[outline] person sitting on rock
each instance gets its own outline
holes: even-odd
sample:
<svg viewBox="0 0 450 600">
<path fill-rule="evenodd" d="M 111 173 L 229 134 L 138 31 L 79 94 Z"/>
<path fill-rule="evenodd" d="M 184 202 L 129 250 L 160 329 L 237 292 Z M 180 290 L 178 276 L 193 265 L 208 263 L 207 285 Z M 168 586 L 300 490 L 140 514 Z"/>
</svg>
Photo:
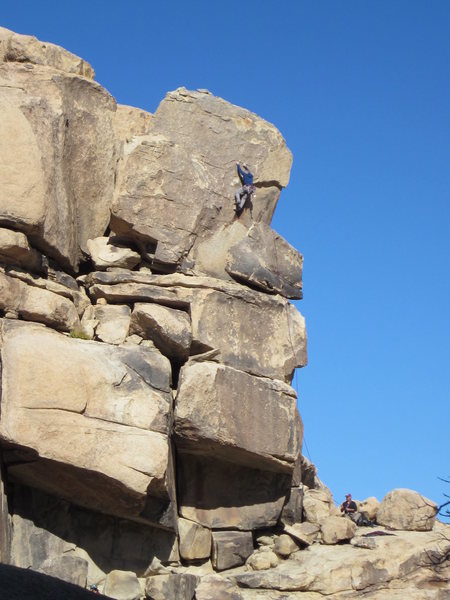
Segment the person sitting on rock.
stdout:
<svg viewBox="0 0 450 600">
<path fill-rule="evenodd" d="M 239 162 L 236 162 L 238 173 L 242 183 L 242 187 L 236 192 L 235 197 L 235 210 L 238 217 L 242 211 L 247 200 L 250 199 L 255 190 L 253 183 L 253 175 L 250 171 L 248 167 L 244 162 L 242 165 L 242 169 Z"/>
<path fill-rule="evenodd" d="M 353 517 L 357 512 L 357 506 L 356 504 L 352 499 L 351 493 L 346 495 L 346 500 L 341 504 L 340 511 L 354 520 Z"/>
<path fill-rule="evenodd" d="M 346 499 L 341 505 L 340 509 L 342 513 L 349 517 L 357 526 L 373 526 L 374 524 L 369 519 L 366 513 L 362 512 L 359 512 L 356 503 L 352 499 L 351 494 L 347 494 Z"/>
</svg>

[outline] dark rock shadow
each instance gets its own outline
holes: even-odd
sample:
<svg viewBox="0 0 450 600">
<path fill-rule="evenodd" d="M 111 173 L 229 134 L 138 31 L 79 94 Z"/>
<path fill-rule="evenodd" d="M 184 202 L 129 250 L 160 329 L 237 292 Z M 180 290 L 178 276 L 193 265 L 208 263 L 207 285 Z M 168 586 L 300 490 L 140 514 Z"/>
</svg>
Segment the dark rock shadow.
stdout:
<svg viewBox="0 0 450 600">
<path fill-rule="evenodd" d="M 88 590 L 83 589 L 73 584 L 68 583 L 56 578 L 29 570 L 8 565 L 0 564 L 0 599 L 6 600 L 92 600 L 97 596 Z M 106 599 L 111 597 L 102 595 L 101 597 Z"/>
</svg>

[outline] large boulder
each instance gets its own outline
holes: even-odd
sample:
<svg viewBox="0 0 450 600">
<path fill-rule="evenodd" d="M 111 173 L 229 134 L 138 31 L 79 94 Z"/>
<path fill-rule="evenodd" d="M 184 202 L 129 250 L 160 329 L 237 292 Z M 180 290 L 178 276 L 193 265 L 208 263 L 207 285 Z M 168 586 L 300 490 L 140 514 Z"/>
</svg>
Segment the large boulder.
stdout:
<svg viewBox="0 0 450 600">
<path fill-rule="evenodd" d="M 360 512 L 364 512 L 370 521 L 375 521 L 377 513 L 380 503 L 376 497 L 369 497 L 364 500 L 357 503 L 359 513 Z"/>
<path fill-rule="evenodd" d="M 333 499 L 331 493 L 325 489 L 312 489 L 304 488 L 303 505 L 304 519 L 310 523 L 319 524 L 325 519 L 335 514 L 335 509 Z"/>
<path fill-rule="evenodd" d="M 377 511 L 377 520 L 378 524 L 400 530 L 423 531 L 430 531 L 433 527 L 437 512 L 437 506 L 434 502 L 414 491 L 407 489 L 395 489 L 388 493 L 383 499 Z"/>
<path fill-rule="evenodd" d="M 176 443 L 179 448 L 194 448 L 229 461 L 238 462 L 254 468 L 266 468 L 276 471 L 292 472 L 301 444 L 299 432 L 295 426 L 296 412 L 296 392 L 289 386 L 279 381 L 255 377 L 244 372 L 212 362 L 194 363 L 184 366 L 181 371 L 174 418 L 174 430 Z"/>
<path fill-rule="evenodd" d="M 116 104 L 110 94 L 99 85 L 84 76 L 92 74 L 81 59 L 53 46 L 43 44 L 34 39 L 13 35 L 2 29 L 0 36 L 0 84 L 0 224 L 26 233 L 34 247 L 58 260 L 68 269 L 77 270 L 82 251 L 86 251 L 87 239 L 102 236 L 109 222 L 109 209 L 113 194 L 115 167 L 117 158 L 116 141 L 112 122 Z"/>
<path fill-rule="evenodd" d="M 230 247 L 225 270 L 237 280 L 249 284 L 269 293 L 278 293 L 289 298 L 302 299 L 302 275 L 303 257 L 296 249 L 291 246 L 272 229 L 264 223 L 255 223 L 248 231 L 246 237 Z"/>
<path fill-rule="evenodd" d="M 281 135 L 273 126 L 249 111 L 235 106 L 204 91 L 194 92 L 181 88 L 166 95 L 153 116 L 149 133 L 134 141 L 125 149 L 117 197 L 113 205 L 111 227 L 115 232 L 142 243 L 151 255 L 154 267 L 164 270 L 183 265 L 194 266 L 196 249 L 199 244 L 230 226 L 234 216 L 234 192 L 241 185 L 237 175 L 235 160 L 244 160 L 250 164 L 258 186 L 258 200 L 254 202 L 253 213 L 254 219 L 270 222 L 281 188 L 287 186 L 292 158 Z M 202 272 L 209 273 L 208 266 L 204 261 Z"/>
<path fill-rule="evenodd" d="M 336 516 L 330 516 L 322 520 L 320 527 L 321 529 L 321 539 L 324 544 L 336 544 L 340 542 L 351 540 L 356 532 L 356 524 L 348 518 Z"/>
<path fill-rule="evenodd" d="M 157 350 L 135 346 L 119 347 L 69 338 L 40 326 L 14 321 L 2 320 L 2 407 L 0 423 L 0 442 L 7 447 L 8 476 L 15 480 L 66 498 L 82 506 L 111 514 L 172 527 L 170 446 L 168 442 L 170 406 L 170 363 Z"/>
</svg>

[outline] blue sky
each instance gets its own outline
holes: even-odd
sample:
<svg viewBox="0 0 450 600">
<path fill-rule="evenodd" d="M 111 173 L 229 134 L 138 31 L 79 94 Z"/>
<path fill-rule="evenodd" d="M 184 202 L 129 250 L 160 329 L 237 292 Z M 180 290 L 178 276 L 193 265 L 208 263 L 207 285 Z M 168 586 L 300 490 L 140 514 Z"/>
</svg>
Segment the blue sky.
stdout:
<svg viewBox="0 0 450 600">
<path fill-rule="evenodd" d="M 217 2 L 203 0 L 155 2 L 151 1 L 81 0 L 75 3 L 24 0 L 2 6 L 0 25 L 61 45 L 92 63 L 98 80 L 119 102 L 154 111 L 166 92 L 179 87 L 204 88 L 265 118 L 279 127 L 295 157 L 289 187 L 282 193 L 272 226 L 305 255 L 304 298 L 297 306 L 307 319 L 310 364 L 295 377 L 305 429 L 305 452 L 318 467 L 320 476 L 340 502 L 349 490 L 358 499 L 374 495 L 380 499 L 396 486 L 412 488 L 440 503 L 450 488 L 437 478 L 450 476 L 449 429 L 450 424 L 448 347 L 450 338 L 449 300 L 450 216 L 450 3 L 443 0 L 257 0 Z"/>
</svg>

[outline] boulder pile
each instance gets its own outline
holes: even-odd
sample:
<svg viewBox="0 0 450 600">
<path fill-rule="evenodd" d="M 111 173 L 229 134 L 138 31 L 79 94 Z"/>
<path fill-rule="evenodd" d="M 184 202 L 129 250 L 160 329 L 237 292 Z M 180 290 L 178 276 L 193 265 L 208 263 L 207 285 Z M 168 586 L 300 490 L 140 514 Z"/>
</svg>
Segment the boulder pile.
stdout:
<svg viewBox="0 0 450 600">
<path fill-rule="evenodd" d="M 281 191 L 288 183 L 292 157 L 279 131 L 270 123 L 203 90 L 169 92 L 154 114 L 121 105 L 94 80 L 93 67 L 60 47 L 0 28 L 0 459 L 0 561 L 6 564 L 39 572 L 84 587 L 95 584 L 109 597 L 121 599 L 215 599 L 357 597 L 388 588 L 399 589 L 419 582 L 426 599 L 429 589 L 443 590 L 448 572 L 420 563 L 428 552 L 440 566 L 450 544 L 442 525 L 435 526 L 436 505 L 410 491 L 395 490 L 380 504 L 369 498 L 363 508 L 383 525 L 400 531 L 391 549 L 390 538 L 364 538 L 365 531 L 338 513 L 329 490 L 317 478 L 314 467 L 301 455 L 303 428 L 292 383 L 293 372 L 307 363 L 305 320 L 290 300 L 302 298 L 302 255 L 269 227 Z M 255 175 L 256 194 L 238 218 L 234 211 L 234 193 L 240 186 L 235 162 L 245 160 Z"/>
</svg>

